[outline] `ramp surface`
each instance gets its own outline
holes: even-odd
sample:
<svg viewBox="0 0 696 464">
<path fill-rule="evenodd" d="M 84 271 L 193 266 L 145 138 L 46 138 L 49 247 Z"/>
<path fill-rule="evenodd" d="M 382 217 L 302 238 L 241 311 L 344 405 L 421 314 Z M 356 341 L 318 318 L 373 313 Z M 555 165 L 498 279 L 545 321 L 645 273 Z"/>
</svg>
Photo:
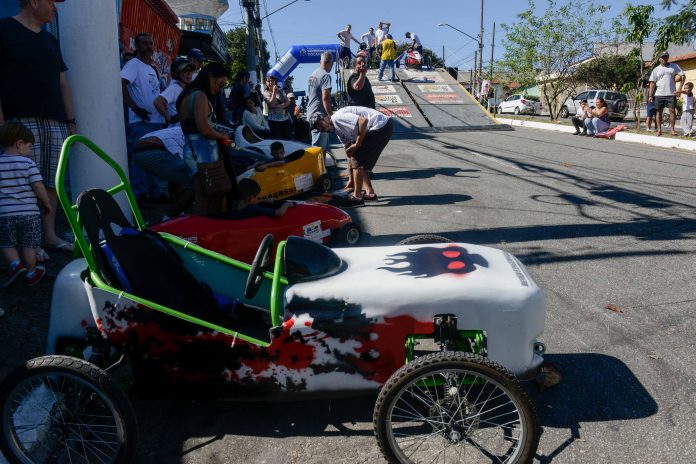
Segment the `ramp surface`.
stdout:
<svg viewBox="0 0 696 464">
<path fill-rule="evenodd" d="M 376 109 L 386 115 L 390 116 L 394 123 L 394 132 L 407 132 L 429 128 L 430 126 L 404 87 L 398 82 L 392 82 L 386 79 L 391 76 L 389 71 L 385 71 L 384 81 L 377 81 L 378 70 L 370 69 L 367 73 L 367 77 L 372 87 L 376 103 Z M 344 78 L 347 86 L 348 79 L 352 70 L 344 70 Z"/>
<path fill-rule="evenodd" d="M 444 130 L 511 130 L 510 126 L 498 123 L 486 110 L 443 69 L 420 70 L 397 68 L 397 82 L 389 82 L 390 72 L 386 69 L 383 82 L 377 80 L 378 70 L 368 70 L 367 75 L 375 95 L 376 109 L 393 118 L 395 132 L 439 131 Z M 343 75 L 346 85 L 352 70 L 343 70 Z"/>
<path fill-rule="evenodd" d="M 472 96 L 461 87 L 452 76 L 442 69 L 428 70 L 402 69 L 398 68 L 397 73 L 403 86 L 418 106 L 433 128 L 455 128 L 465 130 L 475 130 L 508 129 L 507 127 L 495 127 L 500 125 L 474 100 Z"/>
</svg>

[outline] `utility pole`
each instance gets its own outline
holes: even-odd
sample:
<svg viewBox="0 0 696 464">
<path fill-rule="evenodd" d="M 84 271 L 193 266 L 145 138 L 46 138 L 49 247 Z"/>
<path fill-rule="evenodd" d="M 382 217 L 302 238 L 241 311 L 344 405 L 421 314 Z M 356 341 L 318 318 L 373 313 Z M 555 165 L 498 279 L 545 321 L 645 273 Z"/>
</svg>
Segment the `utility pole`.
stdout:
<svg viewBox="0 0 696 464">
<path fill-rule="evenodd" d="M 474 67 L 473 65 L 474 70 L 473 73 L 474 77 L 472 83 L 473 86 L 472 91 L 472 95 L 474 95 L 475 96 L 478 91 L 478 85 L 479 79 L 477 66 L 478 62 L 478 51 L 474 51 Z"/>
<path fill-rule="evenodd" d="M 443 66 L 445 69 L 446 70 L 447 70 L 445 56 L 445 45 L 443 44 L 442 48 L 442 52 Z"/>
<path fill-rule="evenodd" d="M 256 67 L 255 66 L 254 39 L 254 11 L 256 0 L 243 0 L 242 4 L 246 12 L 247 34 L 247 71 L 250 73 L 255 72 Z"/>
<path fill-rule="evenodd" d="M 483 22 L 483 16 L 484 0 L 481 0 L 480 5 L 481 3 L 480 14 L 480 23 L 479 46 L 479 78 L 482 83 L 483 77 L 482 67 L 483 45 L 483 35 L 484 31 Z"/>
<path fill-rule="evenodd" d="M 492 83 L 493 77 L 493 72 L 494 56 L 495 36 L 495 21 L 493 24 L 493 30 L 491 48 L 491 52 L 490 69 L 489 78 Z"/>
<path fill-rule="evenodd" d="M 265 71 L 264 66 L 266 61 L 265 52 L 263 45 L 262 30 L 261 16 L 260 7 L 260 1 L 255 1 L 256 15 L 255 24 L 258 50 L 258 70 L 260 74 L 260 78 L 263 82 Z M 255 68 L 253 74 L 257 75 L 256 74 L 256 70 Z M 255 81 L 255 83 L 259 81 Z"/>
</svg>

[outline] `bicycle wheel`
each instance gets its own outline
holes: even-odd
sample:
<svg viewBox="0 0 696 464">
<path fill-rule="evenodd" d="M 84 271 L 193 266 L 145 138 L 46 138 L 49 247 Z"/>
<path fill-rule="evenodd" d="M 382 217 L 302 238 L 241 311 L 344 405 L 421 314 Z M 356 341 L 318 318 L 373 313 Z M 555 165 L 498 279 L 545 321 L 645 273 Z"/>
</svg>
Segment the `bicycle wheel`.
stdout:
<svg viewBox="0 0 696 464">
<path fill-rule="evenodd" d="M 374 415 L 374 427 L 379 446 L 385 458 L 392 463 L 526 463 L 531 461 L 537 449 L 540 433 L 536 412 L 531 402 L 515 377 L 500 365 L 481 356 L 459 352 L 441 352 L 419 358 L 395 372 L 381 390 L 376 403 Z"/>
<path fill-rule="evenodd" d="M 125 394 L 110 379 L 105 371 L 87 362 L 66 356 L 46 356 L 31 360 L 10 374 L 0 387 L 1 418 L 0 449 L 11 463 L 132 463 L 135 451 L 136 421 L 132 407 Z"/>
</svg>

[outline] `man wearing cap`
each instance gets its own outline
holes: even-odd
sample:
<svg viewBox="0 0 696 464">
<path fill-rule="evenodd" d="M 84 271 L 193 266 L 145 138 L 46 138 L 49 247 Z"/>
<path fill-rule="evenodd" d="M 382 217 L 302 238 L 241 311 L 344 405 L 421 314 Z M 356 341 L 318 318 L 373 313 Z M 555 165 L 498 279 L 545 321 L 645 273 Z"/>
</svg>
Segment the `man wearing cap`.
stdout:
<svg viewBox="0 0 696 464">
<path fill-rule="evenodd" d="M 670 116 L 670 135 L 677 135 L 675 128 L 675 124 L 676 116 L 675 112 L 676 104 L 676 97 L 681 91 L 685 75 L 681 68 L 675 63 L 669 63 L 669 52 L 663 51 L 659 58 L 659 65 L 653 69 L 649 79 L 648 103 L 654 101 L 657 112 L 656 124 L 657 128 L 657 136 L 662 135 L 662 114 L 665 107 L 669 108 Z M 678 86 L 674 83 L 677 75 L 682 76 Z"/>
<path fill-rule="evenodd" d="M 205 60 L 205 56 L 203 54 L 198 48 L 193 48 L 188 52 L 187 57 L 196 67 L 193 74 L 193 79 L 195 79 L 203 65 Z"/>
<path fill-rule="evenodd" d="M 53 35 L 42 29 L 43 25 L 50 23 L 56 14 L 55 0 L 19 0 L 19 13 L 15 16 L 0 19 L 0 61 L 2 65 L 0 76 L 0 125 L 11 119 L 17 119 L 32 131 L 36 141 L 33 145 L 31 157 L 37 164 L 46 187 L 51 205 L 51 213 L 42 217 L 43 243 L 45 247 L 72 251 L 72 245 L 55 234 L 55 214 L 57 203 L 55 177 L 58 160 L 64 139 L 76 131 L 76 123 L 73 111 L 71 93 L 65 75 L 68 68 L 63 61 L 58 42 Z"/>
</svg>

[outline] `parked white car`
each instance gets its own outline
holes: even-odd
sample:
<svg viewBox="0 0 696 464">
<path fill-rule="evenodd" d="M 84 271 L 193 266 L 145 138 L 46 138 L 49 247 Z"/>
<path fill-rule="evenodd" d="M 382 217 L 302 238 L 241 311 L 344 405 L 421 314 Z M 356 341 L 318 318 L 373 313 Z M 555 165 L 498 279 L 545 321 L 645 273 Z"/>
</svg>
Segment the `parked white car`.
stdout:
<svg viewBox="0 0 696 464">
<path fill-rule="evenodd" d="M 541 103 L 530 99 L 521 94 L 516 94 L 509 97 L 498 105 L 497 110 L 498 114 L 506 113 L 523 114 L 541 114 Z"/>
</svg>

